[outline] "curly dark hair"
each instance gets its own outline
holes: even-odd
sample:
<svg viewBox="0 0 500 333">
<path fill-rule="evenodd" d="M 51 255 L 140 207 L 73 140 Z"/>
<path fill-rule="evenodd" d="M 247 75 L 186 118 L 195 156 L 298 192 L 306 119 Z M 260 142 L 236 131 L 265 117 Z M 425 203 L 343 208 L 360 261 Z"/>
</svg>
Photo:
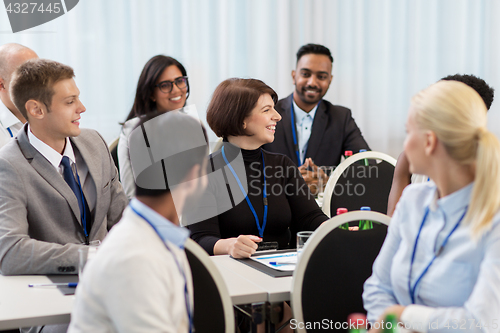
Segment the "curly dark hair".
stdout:
<svg viewBox="0 0 500 333">
<path fill-rule="evenodd" d="M 485 82 L 484 80 L 473 75 L 463 74 L 456 74 L 454 75 L 450 75 L 443 78 L 440 80 L 458 81 L 466 84 L 472 88 L 480 95 L 484 102 L 488 110 L 489 110 L 494 99 L 494 89 Z"/>
</svg>

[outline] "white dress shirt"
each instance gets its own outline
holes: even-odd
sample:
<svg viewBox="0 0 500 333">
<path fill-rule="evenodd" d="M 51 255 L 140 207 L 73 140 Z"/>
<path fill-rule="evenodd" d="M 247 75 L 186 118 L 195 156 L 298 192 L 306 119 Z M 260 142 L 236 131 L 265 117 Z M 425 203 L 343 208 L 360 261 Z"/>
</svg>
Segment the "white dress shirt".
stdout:
<svg viewBox="0 0 500 333">
<path fill-rule="evenodd" d="M 0 148 L 4 146 L 8 142 L 9 142 L 11 138 L 15 137 L 24 124 L 6 107 L 0 99 Z"/>
<path fill-rule="evenodd" d="M 497 332 L 500 327 L 500 212 L 494 216 L 491 228 L 476 242 L 471 239 L 470 225 L 463 221 L 453 233 L 440 253 L 438 253 L 444 241 L 458 222 L 469 205 L 474 182 L 445 197 L 438 199 L 436 185 L 432 181 L 408 186 L 404 191 L 391 220 L 386 240 L 374 264 L 372 276 L 365 282 L 363 295 L 364 305 L 370 321 L 376 321 L 386 308 L 392 305 L 400 304 L 406 307 L 400 319 L 412 330 L 420 332 L 447 332 L 454 329 L 461 332 Z M 413 287 L 437 252 L 435 260 L 421 279 L 415 290 L 415 302 L 412 306 L 408 281 Z M 429 212 L 421 231 L 412 266 L 412 257 L 416 240 L 427 206 Z M 413 272 L 409 280 L 410 265 Z"/>
<path fill-rule="evenodd" d="M 318 107 L 318 103 L 310 112 L 306 112 L 297 106 L 294 100 L 293 102 L 294 111 L 297 133 L 297 140 L 299 148 L 300 158 L 299 164 L 301 165 L 304 163 L 307 150 L 308 144 L 316 111 Z"/>
<path fill-rule="evenodd" d="M 94 258 L 86 265 L 78 286 L 68 333 L 81 332 L 188 332 L 189 324 L 185 295 L 185 285 L 187 285 L 190 312 L 192 313 L 193 297 L 192 276 L 183 245 L 189 236 L 188 230 L 175 225 L 135 198 L 125 210 L 119 223 L 112 229 L 99 248 Z M 131 207 L 141 214 L 155 227 L 159 234 L 141 217 L 131 209 Z M 178 270 L 177 262 L 183 271 Z"/>
<path fill-rule="evenodd" d="M 31 131 L 29 124 L 28 125 L 28 138 L 31 145 L 51 163 L 60 175 L 64 178 L 63 171 L 63 167 L 61 163 L 63 156 L 67 156 L 69 158 L 74 174 L 76 169 L 78 174 L 84 195 L 90 210 L 92 212 L 96 205 L 96 200 L 97 192 L 95 184 L 91 177 L 89 177 L 89 171 L 87 165 L 79 153 L 76 158 L 74 152 L 70 139 L 66 138 L 65 150 L 62 155 L 51 147 L 36 137 Z"/>
<path fill-rule="evenodd" d="M 130 156 L 129 145 L 128 141 L 130 134 L 135 127 L 139 124 L 140 118 L 136 117 L 131 119 L 124 123 L 120 136 L 117 149 L 117 153 L 119 166 L 120 178 L 123 188 L 129 200 L 133 198 L 135 194 L 135 189 L 136 185 L 132 167 L 131 165 Z"/>
</svg>

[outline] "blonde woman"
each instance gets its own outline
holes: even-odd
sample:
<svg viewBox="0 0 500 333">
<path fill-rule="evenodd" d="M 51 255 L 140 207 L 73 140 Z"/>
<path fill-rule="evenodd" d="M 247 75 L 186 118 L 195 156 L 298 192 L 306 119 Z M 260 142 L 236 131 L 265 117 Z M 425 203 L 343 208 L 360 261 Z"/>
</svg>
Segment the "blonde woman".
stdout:
<svg viewBox="0 0 500 333">
<path fill-rule="evenodd" d="M 462 83 L 453 81 L 439 81 L 413 97 L 406 126 L 407 132 L 405 151 L 412 173 L 428 175 L 432 181 L 427 183 L 408 186 L 404 191 L 391 222 L 386 240 L 374 264 L 372 276 L 365 283 L 363 297 L 369 320 L 373 323 L 379 320 L 375 327 L 380 329 L 380 320 L 392 312 L 408 329 L 421 332 L 456 330 L 498 332 L 500 325 L 500 230 L 500 142 L 486 127 L 486 107 L 480 96 L 473 89 Z"/>
</svg>

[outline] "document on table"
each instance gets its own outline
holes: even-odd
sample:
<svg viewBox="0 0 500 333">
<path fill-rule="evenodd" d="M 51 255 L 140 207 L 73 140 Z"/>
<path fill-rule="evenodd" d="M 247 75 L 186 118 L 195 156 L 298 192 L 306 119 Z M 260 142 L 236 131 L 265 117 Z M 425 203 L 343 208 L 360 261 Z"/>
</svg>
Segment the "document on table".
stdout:
<svg viewBox="0 0 500 333">
<path fill-rule="evenodd" d="M 249 258 L 264 265 L 270 268 L 281 271 L 294 271 L 296 266 L 297 260 L 297 252 L 288 252 L 280 254 L 274 254 L 253 256 Z"/>
</svg>

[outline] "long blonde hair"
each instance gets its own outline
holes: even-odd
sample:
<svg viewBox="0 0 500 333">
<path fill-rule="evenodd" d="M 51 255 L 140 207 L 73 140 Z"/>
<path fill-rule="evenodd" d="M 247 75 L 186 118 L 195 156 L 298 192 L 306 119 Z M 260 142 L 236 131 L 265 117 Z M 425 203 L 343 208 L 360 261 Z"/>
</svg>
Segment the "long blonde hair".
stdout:
<svg viewBox="0 0 500 333">
<path fill-rule="evenodd" d="M 500 208 L 500 143 L 496 136 L 487 130 L 487 109 L 482 99 L 476 91 L 463 83 L 455 81 L 440 81 L 417 93 L 411 100 L 417 126 L 434 132 L 438 139 L 442 143 L 450 157 L 462 164 L 475 166 L 475 180 L 467 213 L 464 219 L 464 223 L 470 224 L 473 239 L 477 239 L 490 229 L 493 217 Z"/>
</svg>

